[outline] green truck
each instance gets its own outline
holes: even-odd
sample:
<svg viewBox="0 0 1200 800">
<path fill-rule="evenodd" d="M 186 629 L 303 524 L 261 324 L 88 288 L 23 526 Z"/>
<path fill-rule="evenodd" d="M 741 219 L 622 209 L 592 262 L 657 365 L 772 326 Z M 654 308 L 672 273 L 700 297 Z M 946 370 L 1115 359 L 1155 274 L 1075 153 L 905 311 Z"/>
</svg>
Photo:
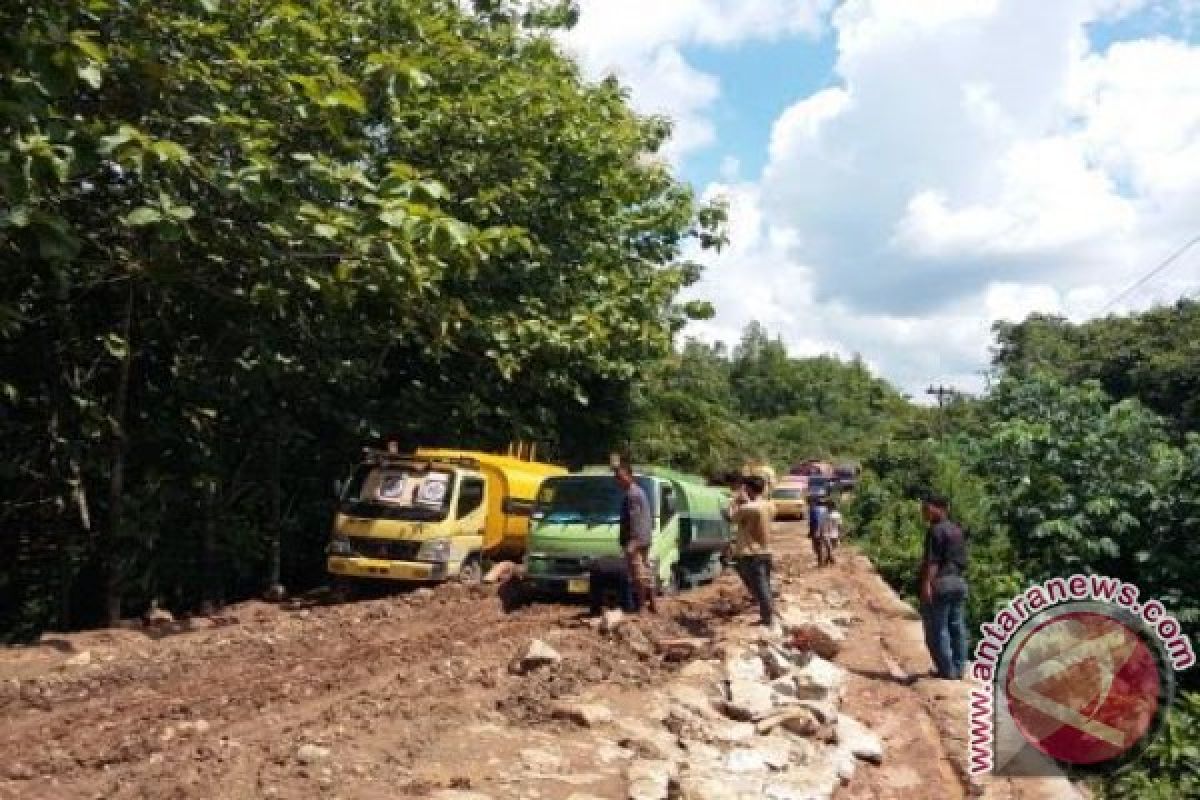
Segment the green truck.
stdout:
<svg viewBox="0 0 1200 800">
<path fill-rule="evenodd" d="M 589 592 L 588 563 L 593 558 L 619 555 L 618 533 L 622 493 L 610 467 L 591 467 L 572 474 L 548 477 L 539 488 L 525 560 L 526 586 L 538 593 L 585 595 Z M 660 593 L 668 594 L 711 581 L 720 574 L 723 564 L 723 555 L 732 537 L 730 525 L 722 513 L 730 498 L 728 490 L 707 486 L 703 479 L 658 467 L 635 468 L 635 479 L 649 498 L 656 523 L 650 553 Z"/>
</svg>

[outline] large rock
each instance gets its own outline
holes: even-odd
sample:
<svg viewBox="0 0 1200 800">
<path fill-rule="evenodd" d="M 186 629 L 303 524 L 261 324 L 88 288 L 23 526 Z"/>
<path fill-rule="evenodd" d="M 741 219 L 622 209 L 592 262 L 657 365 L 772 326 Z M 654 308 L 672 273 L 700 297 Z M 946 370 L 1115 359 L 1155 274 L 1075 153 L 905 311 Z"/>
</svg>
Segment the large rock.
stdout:
<svg viewBox="0 0 1200 800">
<path fill-rule="evenodd" d="M 534 639 L 530 643 L 525 653 L 518 661 L 518 670 L 522 675 L 545 666 L 561 662 L 562 656 L 553 648 L 539 639 Z"/>
<path fill-rule="evenodd" d="M 768 677 L 772 679 L 778 679 L 790 675 L 796 664 L 785 651 L 775 646 L 767 645 L 760 648 L 760 657 Z"/>
<path fill-rule="evenodd" d="M 713 681 L 717 679 L 720 667 L 720 662 L 711 660 L 695 660 L 689 662 L 680 669 L 678 674 L 682 678 L 693 680 Z"/>
<path fill-rule="evenodd" d="M 597 703 L 569 702 L 561 702 L 553 709 L 552 714 L 554 718 L 569 721 L 583 727 L 592 728 L 611 722 L 613 718 L 613 712 L 605 706 Z"/>
<path fill-rule="evenodd" d="M 608 609 L 603 612 L 599 626 L 601 631 L 607 633 L 615 632 L 625 619 L 624 612 L 619 609 Z"/>
<path fill-rule="evenodd" d="M 487 572 L 483 578 L 483 583 L 488 584 L 503 584 L 508 582 L 516 575 L 517 569 L 517 564 L 510 561 L 503 561 L 496 564 Z"/>
<path fill-rule="evenodd" d="M 301 765 L 309 766 L 325 762 L 330 758 L 331 752 L 329 748 L 323 747 L 313 744 L 304 744 L 299 747 L 296 752 L 296 759 Z"/>
<path fill-rule="evenodd" d="M 702 771 L 691 771 L 682 778 L 682 796 L 688 800 L 761 800 L 764 796 L 764 775 L 757 773 L 731 774 L 718 766 L 710 770 Z"/>
<path fill-rule="evenodd" d="M 831 620 L 824 618 L 816 618 L 803 621 L 789 623 L 785 618 L 785 630 L 791 647 L 810 650 L 825 659 L 832 659 L 836 657 L 845 641 L 845 632 Z"/>
<path fill-rule="evenodd" d="M 858 758 L 876 764 L 882 763 L 884 751 L 881 738 L 860 722 L 849 716 L 843 714 L 838 717 L 836 728 L 836 734 L 839 749 L 848 751 Z"/>
<path fill-rule="evenodd" d="M 789 708 L 774 714 L 758 722 L 757 727 L 758 733 L 765 735 L 776 729 L 781 727 L 791 733 L 801 736 L 812 736 L 819 730 L 821 722 L 809 708 L 799 707 Z"/>
<path fill-rule="evenodd" d="M 857 767 L 857 758 L 848 750 L 838 748 L 834 752 L 832 758 L 837 774 L 843 785 L 847 785 L 853 778 Z"/>
<path fill-rule="evenodd" d="M 713 702 L 704 691 L 696 687 L 680 683 L 672 685 L 669 689 L 668 694 L 673 704 L 684 708 L 695 715 L 706 718 L 712 718 L 716 716 L 713 710 Z"/>
<path fill-rule="evenodd" d="M 798 705 L 802 708 L 811 712 L 820 724 L 836 724 L 838 717 L 838 711 L 837 707 L 834 703 L 811 700 L 801 700 Z"/>
<path fill-rule="evenodd" d="M 555 752 L 539 748 L 527 748 L 520 751 L 520 759 L 524 767 L 531 772 L 554 774 L 562 770 L 564 762 L 562 757 Z"/>
<path fill-rule="evenodd" d="M 92 652 L 85 650 L 69 658 L 64 662 L 65 666 L 77 668 L 89 666 L 93 661 Z"/>
<path fill-rule="evenodd" d="M 761 797 L 765 800 L 830 800 L 840 781 L 835 768 L 829 759 L 817 758 L 807 765 L 793 766 L 784 772 L 776 773 L 769 778 L 764 785 Z"/>
<path fill-rule="evenodd" d="M 153 628 L 163 628 L 168 627 L 175 622 L 175 618 L 170 612 L 163 609 L 153 608 L 143 616 L 143 623 L 146 627 Z"/>
<path fill-rule="evenodd" d="M 651 760 L 672 761 L 679 756 L 678 738 L 665 730 L 634 719 L 621 719 L 616 723 L 619 734 L 618 743 L 640 757 Z"/>
<path fill-rule="evenodd" d="M 729 651 L 726 656 L 724 667 L 727 679 L 731 681 L 738 680 L 756 682 L 765 681 L 768 676 L 762 659 L 757 654 L 738 648 Z"/>
<path fill-rule="evenodd" d="M 723 706 L 727 715 L 735 720 L 752 722 L 763 718 L 771 714 L 775 708 L 777 693 L 768 685 L 756 681 L 736 679 L 728 683 L 728 696 Z"/>
<path fill-rule="evenodd" d="M 688 661 L 698 657 L 707 649 L 709 642 L 704 639 L 690 637 L 686 638 L 674 638 L 658 640 L 656 644 L 658 651 L 666 661 L 673 662 Z"/>
<path fill-rule="evenodd" d="M 675 765 L 667 761 L 638 760 L 630 766 L 627 774 L 629 786 L 628 796 L 629 800 L 667 800 L 670 784 L 675 774 Z"/>
<path fill-rule="evenodd" d="M 846 677 L 845 670 L 819 656 L 813 656 L 806 665 L 795 672 L 797 695 L 798 699 L 807 699 L 835 703 L 839 702 Z"/>
<path fill-rule="evenodd" d="M 791 759 L 791 745 L 787 740 L 776 736 L 771 736 L 764 739 L 754 747 L 733 748 L 727 755 L 724 766 L 727 771 L 735 773 L 767 772 L 787 768 Z"/>
</svg>

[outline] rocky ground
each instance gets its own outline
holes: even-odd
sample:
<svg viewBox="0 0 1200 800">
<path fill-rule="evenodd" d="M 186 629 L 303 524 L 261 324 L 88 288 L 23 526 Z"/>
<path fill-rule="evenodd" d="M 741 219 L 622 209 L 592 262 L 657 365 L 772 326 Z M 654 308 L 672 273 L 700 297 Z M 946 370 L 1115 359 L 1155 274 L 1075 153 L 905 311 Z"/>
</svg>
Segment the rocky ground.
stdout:
<svg viewBox="0 0 1200 800">
<path fill-rule="evenodd" d="M 0 649 L 0 798 L 417 798 L 523 800 L 813 798 L 958 798 L 971 795 L 1028 800 L 1078 796 L 1065 782 L 994 782 L 972 787 L 965 773 L 966 684 L 917 679 L 929 669 L 916 616 L 851 549 L 832 568 L 816 571 L 798 525 L 782 525 L 776 583 L 786 631 L 763 638 L 735 576 L 673 599 L 657 615 L 586 620 L 579 606 L 552 603 L 505 609 L 494 588 L 450 585 L 340 605 L 315 602 L 242 604 L 219 618 L 44 638 L 37 647 Z"/>
</svg>

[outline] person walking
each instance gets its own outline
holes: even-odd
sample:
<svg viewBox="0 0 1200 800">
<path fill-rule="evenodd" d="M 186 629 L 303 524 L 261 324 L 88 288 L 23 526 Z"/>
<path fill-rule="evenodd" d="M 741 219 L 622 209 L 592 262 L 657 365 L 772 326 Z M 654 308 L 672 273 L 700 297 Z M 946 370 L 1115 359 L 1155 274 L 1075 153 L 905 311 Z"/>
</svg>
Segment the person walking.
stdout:
<svg viewBox="0 0 1200 800">
<path fill-rule="evenodd" d="M 829 546 L 829 510 L 824 499 L 811 500 L 809 521 L 810 537 L 818 568 L 823 567 L 833 558 Z"/>
<path fill-rule="evenodd" d="M 644 608 L 653 613 L 657 613 L 655 598 L 656 589 L 649 557 L 653 527 L 653 519 L 649 500 L 645 492 L 635 480 L 632 469 L 628 464 L 621 464 L 614 470 L 615 478 L 624 493 L 620 510 L 619 543 L 627 561 L 636 603 L 639 609 Z"/>
<path fill-rule="evenodd" d="M 968 589 L 966 578 L 967 562 L 966 537 L 961 527 L 949 518 L 949 502 L 943 497 L 931 494 L 922 501 L 922 516 L 928 525 L 919 580 L 921 611 L 925 629 L 926 644 L 935 667 L 936 677 L 949 680 L 962 680 L 966 666 L 967 638 L 964 610 Z"/>
<path fill-rule="evenodd" d="M 770 507 L 763 495 L 767 482 L 760 476 L 754 475 L 746 478 L 744 483 L 748 500 L 737 507 L 733 514 L 736 525 L 736 536 L 734 542 L 734 557 L 736 570 L 751 596 L 758 604 L 761 626 L 773 628 L 774 614 L 771 580 L 772 558 L 769 539 L 772 521 Z"/>
</svg>

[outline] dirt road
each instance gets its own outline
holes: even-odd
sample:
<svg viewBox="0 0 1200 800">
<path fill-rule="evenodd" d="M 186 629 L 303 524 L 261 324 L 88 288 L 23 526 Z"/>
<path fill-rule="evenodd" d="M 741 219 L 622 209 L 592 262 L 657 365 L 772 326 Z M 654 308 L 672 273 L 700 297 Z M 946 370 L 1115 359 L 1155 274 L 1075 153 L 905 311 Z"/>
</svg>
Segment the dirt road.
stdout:
<svg viewBox="0 0 1200 800">
<path fill-rule="evenodd" d="M 586 623 L 579 606 L 544 604 L 505 611 L 492 587 L 447 586 L 341 605 L 285 606 L 249 603 L 231 608 L 222 619 L 197 621 L 187 630 L 162 636 L 134 629 L 44 637 L 40 646 L 0 650 L 0 798 L 417 798 L 450 789 L 537 800 L 627 796 L 623 753 L 612 738 L 550 717 L 557 699 L 585 694 L 623 719 L 635 719 L 652 705 L 660 690 L 688 662 L 666 661 L 653 643 L 675 637 L 696 637 L 715 646 L 751 626 L 750 606 L 735 578 L 727 574 L 715 584 L 667 601 L 662 614 L 627 623 L 611 636 Z M 858 621 L 837 661 L 850 672 L 845 708 L 880 734 L 888 750 L 883 765 L 860 770 L 837 798 L 959 798 L 968 789 L 962 769 L 965 686 L 896 680 L 896 666 L 916 674 L 929 669 L 915 621 L 863 559 L 846 550 L 838 566 L 817 573 L 797 525 L 779 526 L 778 591 L 784 596 L 851 613 Z M 556 668 L 521 676 L 509 668 L 537 637 L 563 656 Z M 1051 797 L 1005 785 L 988 788 L 995 797 Z"/>
</svg>

